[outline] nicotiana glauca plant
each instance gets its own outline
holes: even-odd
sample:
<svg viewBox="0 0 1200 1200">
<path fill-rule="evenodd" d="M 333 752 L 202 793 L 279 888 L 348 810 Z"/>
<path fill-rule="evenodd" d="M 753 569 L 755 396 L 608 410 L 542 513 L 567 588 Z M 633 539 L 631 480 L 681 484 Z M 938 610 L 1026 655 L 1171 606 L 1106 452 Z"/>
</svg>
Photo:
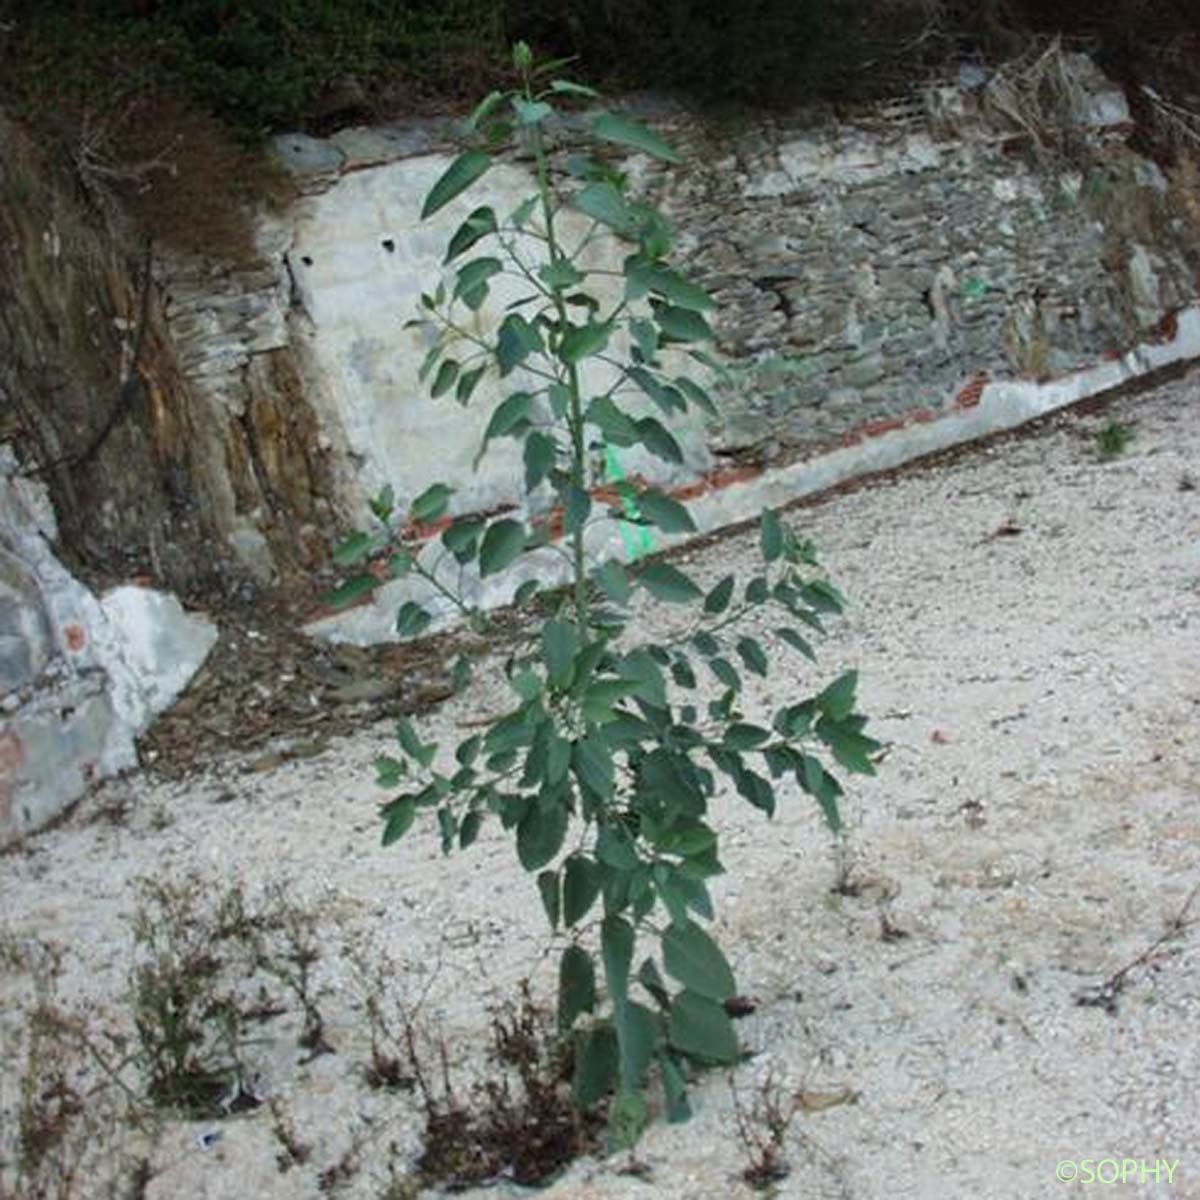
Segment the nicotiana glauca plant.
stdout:
<svg viewBox="0 0 1200 1200">
<path fill-rule="evenodd" d="M 570 558 L 570 586 L 553 592 L 536 635 L 505 664 L 512 709 L 443 757 L 407 720 L 398 725 L 398 753 L 376 761 L 381 784 L 400 791 L 383 808 L 385 845 L 400 840 L 423 811 L 436 815 L 444 850 L 469 847 L 489 819 L 513 833 L 520 865 L 534 875 L 548 922 L 562 940 L 556 1021 L 576 1041 L 574 1098 L 583 1107 L 610 1096 L 610 1134 L 614 1145 L 633 1145 L 647 1120 L 646 1087 L 656 1077 L 671 1121 L 688 1118 L 688 1067 L 735 1062 L 740 1049 L 724 1003 L 736 994 L 733 971 L 705 923 L 715 916 L 708 881 L 723 872 L 712 814 L 724 778 L 738 796 L 770 817 L 785 776 L 815 798 L 836 835 L 842 789 L 821 755 L 854 772 L 872 773 L 873 742 L 855 708 L 856 674 L 849 672 L 809 698 L 789 697 L 762 726 L 745 720 L 738 707 L 744 672 L 767 678 L 774 654 L 742 629 L 752 614 L 778 644 L 812 660 L 810 638 L 844 603 L 837 589 L 818 574 L 814 553 L 770 510 L 760 518 L 763 570 L 743 584 L 728 575 L 706 591 L 671 562 L 591 562 L 586 534 L 595 521 L 630 521 L 674 535 L 696 529 L 685 505 L 634 477 L 617 483 L 617 501 L 605 510 L 596 493 L 598 450 L 638 446 L 671 463 L 683 460 L 676 438 L 658 417 L 638 414 L 653 406 L 667 419 L 695 408 L 712 417 L 717 409 L 703 385 L 667 366 L 687 358 L 719 371 L 702 347 L 710 338 L 711 297 L 669 265 L 672 231 L 659 211 L 632 198 L 621 173 L 597 155 L 571 154 L 564 173 L 552 165 L 560 102 L 595 101 L 594 90 L 554 77 L 562 63 L 536 65 L 525 45 L 513 49 L 518 87 L 486 96 L 467 124 L 478 144 L 457 156 L 425 197 L 422 219 L 439 212 L 484 176 L 499 149 L 515 140 L 533 167 L 537 189 L 505 216 L 486 205 L 474 208 L 448 240 L 442 283 L 422 298 L 421 323 L 432 342 L 420 374 L 433 393 L 466 405 L 489 373 L 510 389 L 489 417 L 480 455 L 499 437 L 522 446 L 528 514 L 552 502 L 559 520 L 457 516 L 439 534 L 446 555 L 486 578 L 532 551 L 556 542 Z M 415 572 L 468 613 L 470 606 L 416 554 L 411 530 L 445 518 L 452 489 L 438 483 L 398 515 L 390 489 L 372 504 L 377 528 L 348 539 L 335 554 L 340 563 L 385 562 L 391 576 Z M 674 163 L 679 157 L 656 132 L 624 116 L 601 110 L 586 121 L 592 145 L 610 143 Z M 627 628 L 635 590 L 689 611 L 685 629 L 661 642 L 633 644 Z M 491 330 L 480 317 L 495 281 L 519 279 L 524 291 Z M 432 616 L 412 600 L 398 611 L 399 634 L 420 634 Z M 336 594 L 343 603 L 377 585 L 379 567 L 348 580 Z M 701 701 L 700 668 L 716 684 L 717 698 Z M 602 268 L 588 251 L 600 245 L 619 248 Z M 523 601 L 540 586 L 531 581 L 517 595 Z"/>
</svg>

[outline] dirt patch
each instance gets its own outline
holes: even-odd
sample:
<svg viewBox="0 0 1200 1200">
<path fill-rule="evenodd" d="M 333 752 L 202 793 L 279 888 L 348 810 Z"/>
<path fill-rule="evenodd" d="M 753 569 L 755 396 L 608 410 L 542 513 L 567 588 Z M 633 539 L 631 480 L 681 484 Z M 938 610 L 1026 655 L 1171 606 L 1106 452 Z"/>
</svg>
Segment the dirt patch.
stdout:
<svg viewBox="0 0 1200 1200">
<path fill-rule="evenodd" d="M 771 823 L 731 795 L 719 815 L 726 875 L 715 887 L 716 927 L 751 1011 L 736 1026 L 749 1058 L 730 1075 L 747 1114 L 765 1086 L 790 1124 L 768 1147 L 779 1195 L 869 1198 L 971 1195 L 986 1200 L 1056 1195 L 1056 1171 L 1135 1162 L 1121 1194 L 1199 1196 L 1200 940 L 1193 899 L 1200 870 L 1200 376 L 1194 373 L 1136 398 L 924 470 L 897 474 L 792 514 L 852 604 L 805 675 L 804 688 L 857 666 L 871 733 L 887 748 L 877 777 L 853 784 L 845 848 L 836 854 L 810 800 L 786 793 Z M 331 1052 L 314 1057 L 296 1045 L 304 1014 L 296 1007 L 246 1049 L 263 1104 L 239 1116 L 203 1123 L 167 1122 L 147 1133 L 110 1124 L 101 1146 L 145 1165 L 140 1196 L 285 1197 L 322 1194 L 394 1200 L 417 1190 L 426 1120 L 413 1090 L 369 1087 L 371 996 L 405 1002 L 445 1040 L 448 1068 L 464 1089 L 495 1076 L 487 1056 L 490 1015 L 529 977 L 536 1000 L 551 998 L 559 944 L 548 936 L 535 885 L 516 868 L 507 834 L 487 826 L 470 852 L 443 858 L 436 829 L 421 829 L 383 850 L 370 761 L 393 741 L 387 720 L 328 738 L 324 752 L 246 767 L 275 749 L 250 699 L 281 672 L 267 652 L 244 677 L 232 673 L 259 652 L 247 629 L 215 662 L 204 699 L 154 732 L 159 755 L 184 754 L 189 728 L 205 747 L 178 778 L 149 772 L 107 784 L 60 826 L 2 861 L 8 945 L 41 936 L 64 945 L 61 993 L 116 1029 L 127 1028 L 128 923 L 140 874 L 176 878 L 197 870 L 214 886 L 277 887 L 317 916 L 320 952 L 309 982 Z M 752 1194 L 731 1082 L 720 1073 L 693 1081 L 693 1121 L 673 1128 L 656 1115 L 634 1159 L 584 1157 L 543 1194 L 554 1199 L 616 1200 L 657 1194 L 720 1199 Z M 509 702 L 494 678 L 500 655 L 482 661 L 473 687 L 421 715 L 422 736 L 449 747 Z M 742 534 L 683 552 L 700 583 L 754 568 L 758 538 Z M 4 1045 L 17 1046 L 27 977 L 7 964 L 0 973 Z M 1103 460 L 1097 438 L 1110 417 L 1135 431 L 1121 455 Z M 745 700 L 747 718 L 796 682 L 781 671 Z M 648 609 L 636 616 L 641 632 L 665 634 L 681 614 Z M 302 689 L 259 704 L 296 722 Z M 372 700 L 329 721 L 340 730 L 381 711 Z M 522 1194 L 509 1177 L 467 1193 L 481 1198 Z M 292 648 L 297 678 L 315 678 L 309 655 L 341 652 Z M 382 983 L 367 984 L 354 962 L 387 961 Z M 271 1125 L 283 1121 L 299 1154 L 287 1158 Z M 439 664 L 433 656 L 395 664 L 397 674 Z M 224 704 L 222 719 L 206 723 L 206 704 Z M 222 741 L 239 717 L 253 731 Z M 2 1074 L 9 1089 L 21 1079 L 20 1062 Z"/>
</svg>

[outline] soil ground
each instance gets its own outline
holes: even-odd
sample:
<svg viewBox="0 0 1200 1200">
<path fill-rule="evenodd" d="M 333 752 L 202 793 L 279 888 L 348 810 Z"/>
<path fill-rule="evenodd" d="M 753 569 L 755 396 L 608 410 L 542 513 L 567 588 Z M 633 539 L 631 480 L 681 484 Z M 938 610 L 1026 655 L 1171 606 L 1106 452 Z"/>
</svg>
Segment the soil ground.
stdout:
<svg viewBox="0 0 1200 1200">
<path fill-rule="evenodd" d="M 1200 372 L 1091 413 L 1060 416 L 1029 437 L 1012 439 L 920 471 L 897 473 L 790 514 L 852 604 L 810 666 L 771 643 L 776 670 L 744 707 L 809 693 L 851 665 L 859 670 L 861 706 L 887 751 L 874 778 L 848 780 L 848 839 L 839 857 L 809 798 L 786 789 L 772 822 L 732 796 L 722 802 L 716 932 L 756 1010 L 736 1025 L 749 1057 L 738 1069 L 696 1079 L 690 1124 L 651 1123 L 630 1174 L 628 1156 L 580 1159 L 543 1194 L 555 1199 L 749 1196 L 734 1095 L 748 1108 L 770 1078 L 797 1107 L 783 1148 L 792 1173 L 776 1185 L 777 1196 L 1039 1198 L 1057 1195 L 1073 1163 L 1114 1159 L 1126 1176 L 1119 1195 L 1200 1198 Z M 269 1105 L 219 1121 L 166 1121 L 149 1135 L 114 1124 L 90 1139 L 88 1176 L 69 1196 L 102 1196 L 121 1154 L 149 1156 L 148 1199 L 339 1196 L 399 1200 L 423 1134 L 415 1095 L 366 1087 L 368 996 L 402 1001 L 446 1041 L 450 1068 L 464 1081 L 485 1076 L 488 1012 L 529 976 L 535 997 L 552 997 L 555 957 L 535 890 L 499 829 L 487 829 L 472 850 L 443 859 L 434 828 L 418 827 L 398 846 L 381 849 L 371 760 L 392 744 L 392 711 L 419 708 L 421 734 L 452 745 L 507 702 L 486 659 L 468 691 L 445 700 L 443 647 L 370 653 L 308 649 L 264 618 L 229 631 L 207 674 L 145 742 L 147 769 L 103 786 L 62 823 L 0 861 L 5 946 L 45 939 L 65 947 L 58 1000 L 100 1027 L 128 1032 L 129 925 L 138 877 L 200 878 L 212 894 L 238 883 L 254 896 L 273 883 L 316 920 L 321 953 L 312 971 L 329 1054 L 297 1049 L 298 1013 L 264 1023 L 246 1052 L 258 1091 L 309 1149 L 305 1162 L 283 1160 Z M 12 953 L 0 964 L 5 1104 L 11 1107 L 24 1065 L 22 1016 L 31 984 Z M 754 570 L 757 537 L 741 532 L 687 552 L 699 582 Z M 1102 460 L 1096 434 L 1111 419 L 1135 429 L 1125 453 Z M 645 609 L 638 629 L 658 633 L 682 618 L 676 610 Z M 388 963 L 383 986 L 352 967 L 354 958 Z M 517 1195 L 503 1179 L 469 1195 Z"/>
</svg>

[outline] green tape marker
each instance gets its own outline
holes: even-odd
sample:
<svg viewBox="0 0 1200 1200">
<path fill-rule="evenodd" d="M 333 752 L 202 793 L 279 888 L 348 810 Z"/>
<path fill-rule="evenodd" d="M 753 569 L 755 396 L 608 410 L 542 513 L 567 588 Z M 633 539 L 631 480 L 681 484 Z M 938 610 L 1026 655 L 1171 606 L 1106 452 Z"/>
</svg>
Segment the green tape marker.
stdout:
<svg viewBox="0 0 1200 1200">
<path fill-rule="evenodd" d="M 631 563 L 643 556 L 653 553 L 656 547 L 655 540 L 649 528 L 644 525 L 621 521 L 619 526 L 627 557 L 627 561 Z M 619 486 L 625 482 L 625 476 L 613 447 L 605 441 L 604 448 L 604 458 L 606 481 L 617 484 L 621 498 L 623 511 L 633 521 L 640 520 L 640 512 L 633 497 L 631 488 Z"/>
</svg>

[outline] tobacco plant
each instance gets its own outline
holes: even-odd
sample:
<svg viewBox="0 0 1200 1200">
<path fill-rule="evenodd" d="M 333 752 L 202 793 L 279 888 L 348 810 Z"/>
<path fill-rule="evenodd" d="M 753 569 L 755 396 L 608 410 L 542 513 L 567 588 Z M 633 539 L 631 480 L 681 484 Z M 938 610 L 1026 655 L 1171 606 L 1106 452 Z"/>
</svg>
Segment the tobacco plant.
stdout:
<svg viewBox="0 0 1200 1200">
<path fill-rule="evenodd" d="M 561 940 L 556 1022 L 575 1043 L 574 1100 L 584 1107 L 609 1098 L 610 1139 L 616 1147 L 634 1144 L 647 1121 L 647 1084 L 656 1077 L 671 1121 L 687 1119 L 689 1068 L 737 1061 L 740 1047 L 725 1006 L 737 990 L 727 958 L 706 926 L 715 916 L 708 882 L 723 871 L 713 810 L 731 790 L 770 819 L 785 779 L 814 797 L 836 835 L 842 788 L 821 757 L 826 752 L 847 771 L 871 773 L 874 743 L 855 709 L 855 672 L 802 699 L 787 650 L 813 660 L 811 638 L 844 603 L 837 589 L 819 574 L 813 551 L 771 510 L 760 517 L 762 570 L 742 584 L 729 574 L 706 591 L 671 561 L 594 561 L 586 534 L 597 521 L 619 521 L 676 536 L 696 530 L 685 504 L 634 476 L 601 487 L 601 465 L 612 448 L 639 447 L 671 463 L 683 458 L 667 422 L 690 411 L 717 416 L 709 391 L 678 364 L 699 363 L 706 382 L 720 366 L 709 356 L 711 297 L 670 263 L 673 230 L 659 210 L 634 198 L 627 180 L 604 156 L 605 145 L 675 163 L 679 156 L 655 131 L 623 115 L 592 109 L 582 118 L 593 153 L 563 155 L 562 139 L 579 139 L 580 116 L 564 121 L 559 107 L 596 106 L 597 92 L 556 76 L 562 63 L 537 64 L 519 43 L 513 54 L 518 86 L 486 96 L 466 123 L 473 145 L 455 157 L 426 196 L 421 219 L 431 217 L 475 185 L 513 142 L 534 171 L 535 190 L 513 213 L 482 204 L 470 211 L 447 242 L 442 282 L 422 298 L 421 324 L 431 344 L 420 374 L 435 396 L 468 405 L 482 380 L 496 376 L 508 390 L 489 418 L 480 455 L 497 439 L 515 439 L 522 451 L 527 502 L 523 515 L 446 517 L 452 489 L 436 484 L 398 514 L 390 488 L 372 504 L 377 527 L 350 537 L 335 554 L 341 564 L 387 561 L 392 576 L 415 573 L 466 611 L 472 608 L 416 551 L 412 531 L 442 520 L 441 546 L 459 567 L 492 577 L 548 544 L 563 549 L 571 561 L 569 587 L 550 592 L 536 639 L 504 665 L 512 708 L 444 755 L 406 720 L 398 726 L 398 753 L 376 761 L 381 784 L 398 791 L 382 808 L 384 845 L 401 840 L 421 815 L 437 820 L 444 851 L 471 846 L 488 820 L 512 833 L 520 865 L 534 876 L 548 922 Z M 635 643 L 628 632 L 637 592 L 688 611 L 686 629 L 660 641 Z M 787 698 L 764 725 L 745 720 L 738 708 L 744 674 L 781 679 Z M 500 279 L 519 279 L 525 291 L 489 329 L 485 305 Z M 422 633 L 432 614 L 412 600 L 398 611 L 399 635 Z M 349 580 L 336 595 L 343 603 L 377 585 L 378 567 Z M 769 649 L 743 629 L 750 616 L 769 631 Z M 530 580 L 517 593 L 523 602 L 542 585 Z M 611 250 L 605 266 L 595 266 L 598 246 Z"/>
</svg>

